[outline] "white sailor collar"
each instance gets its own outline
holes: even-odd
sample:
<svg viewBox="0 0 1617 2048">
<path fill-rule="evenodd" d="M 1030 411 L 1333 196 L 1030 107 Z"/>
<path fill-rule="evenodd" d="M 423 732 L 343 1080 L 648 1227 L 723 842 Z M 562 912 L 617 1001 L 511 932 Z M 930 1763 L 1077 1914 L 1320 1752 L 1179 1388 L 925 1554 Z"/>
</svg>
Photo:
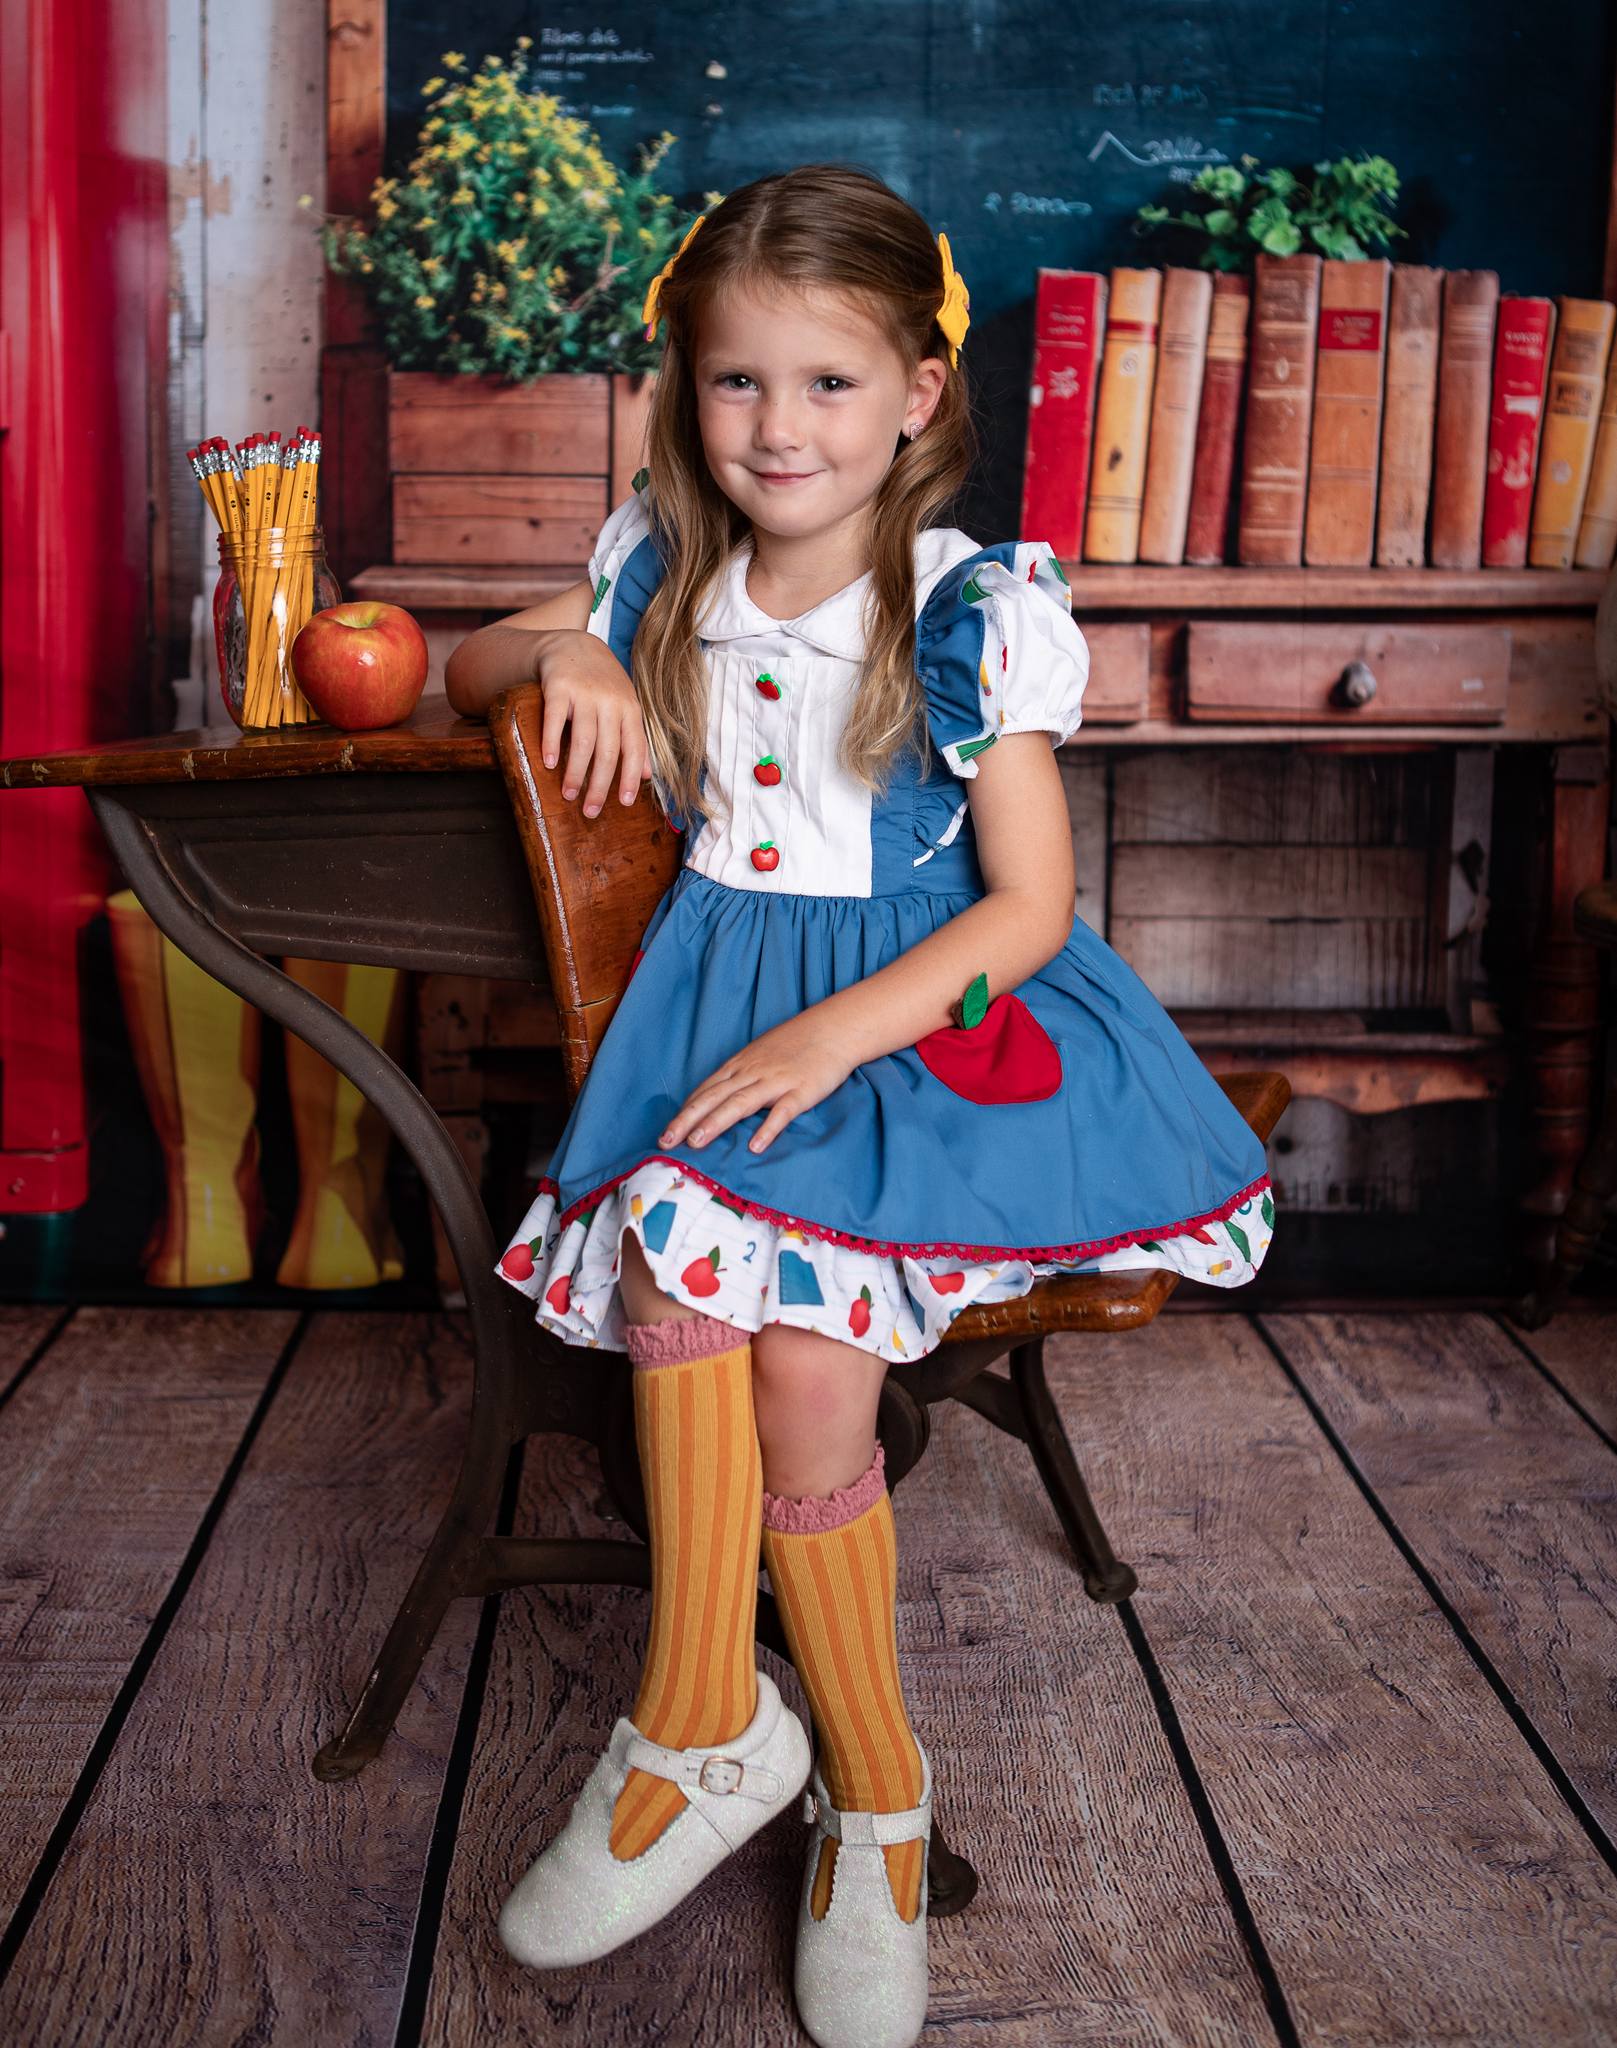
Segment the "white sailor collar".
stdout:
<svg viewBox="0 0 1617 2048">
<path fill-rule="evenodd" d="M 865 640 L 863 609 L 872 578 L 870 571 L 792 620 L 778 620 L 763 611 L 747 594 L 746 578 L 751 556 L 750 546 L 744 544 L 734 551 L 721 572 L 714 596 L 697 620 L 698 638 L 708 642 L 785 635 L 831 655 L 855 662 L 863 660 Z M 980 544 L 956 528 L 932 528 L 918 536 L 916 546 L 916 608 L 918 616 L 940 577 L 955 563 L 979 551 Z"/>
</svg>

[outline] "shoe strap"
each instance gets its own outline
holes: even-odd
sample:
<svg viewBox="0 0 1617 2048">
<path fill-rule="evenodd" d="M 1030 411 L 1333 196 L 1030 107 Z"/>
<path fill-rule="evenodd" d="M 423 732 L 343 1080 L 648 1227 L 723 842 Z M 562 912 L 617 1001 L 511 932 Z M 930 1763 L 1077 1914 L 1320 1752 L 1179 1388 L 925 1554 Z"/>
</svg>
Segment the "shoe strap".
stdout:
<svg viewBox="0 0 1617 2048">
<path fill-rule="evenodd" d="M 754 1762 L 714 1752 L 673 1748 L 655 1743 L 635 1730 L 626 1744 L 626 1764 L 677 1784 L 689 1794 L 700 1791 L 715 1795 L 736 1794 L 763 1802 L 780 1802 L 786 1788 L 780 1773 Z"/>
<path fill-rule="evenodd" d="M 839 1810 L 810 1791 L 805 1791 L 803 1817 L 806 1822 L 816 1822 L 825 1834 L 845 1845 L 889 1845 L 927 1837 L 931 1829 L 931 1799 L 914 1808 L 891 1813 L 859 1810 Z"/>
</svg>

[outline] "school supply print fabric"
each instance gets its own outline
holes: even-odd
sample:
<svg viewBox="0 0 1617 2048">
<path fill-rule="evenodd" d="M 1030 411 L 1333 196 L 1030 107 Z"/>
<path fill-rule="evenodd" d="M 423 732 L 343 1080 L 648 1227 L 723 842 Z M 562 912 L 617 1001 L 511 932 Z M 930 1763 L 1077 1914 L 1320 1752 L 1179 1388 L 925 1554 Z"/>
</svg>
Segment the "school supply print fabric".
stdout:
<svg viewBox="0 0 1617 2048">
<path fill-rule="evenodd" d="M 932 1350 L 964 1307 L 1019 1296 L 1046 1273 L 1165 1267 L 1208 1286 L 1242 1286 L 1259 1270 L 1272 1238 L 1275 1206 L 1263 1147 L 1139 976 L 1078 917 L 1061 952 L 1016 989 L 999 991 L 977 1023 L 948 1027 L 856 1069 L 836 1091 L 792 1120 L 760 1155 L 746 1149 L 765 1112 L 748 1115 L 704 1145 L 661 1148 L 658 1134 L 692 1089 L 751 1039 L 894 960 L 984 893 L 963 783 L 1004 734 L 1043 730 L 1057 746 L 1079 728 L 1089 654 L 1051 550 L 1031 541 L 985 549 L 956 529 L 931 529 L 917 541 L 916 663 L 925 691 L 929 755 L 902 768 L 877 800 L 839 766 L 836 745 L 857 685 L 868 575 L 791 622 L 772 619 L 746 595 L 747 548 L 734 554 L 697 621 L 710 679 L 702 816 L 670 819 L 685 833 L 684 864 L 644 931 L 628 985 L 537 1189 L 498 1267 L 546 1326 L 569 1343 L 626 1350 L 619 1278 L 623 1233 L 633 1231 L 661 1290 L 751 1332 L 772 1321 L 814 1329 L 896 1361 Z M 663 569 L 638 492 L 608 518 L 589 568 L 596 595 L 590 626 L 633 672 L 633 635 Z"/>
</svg>

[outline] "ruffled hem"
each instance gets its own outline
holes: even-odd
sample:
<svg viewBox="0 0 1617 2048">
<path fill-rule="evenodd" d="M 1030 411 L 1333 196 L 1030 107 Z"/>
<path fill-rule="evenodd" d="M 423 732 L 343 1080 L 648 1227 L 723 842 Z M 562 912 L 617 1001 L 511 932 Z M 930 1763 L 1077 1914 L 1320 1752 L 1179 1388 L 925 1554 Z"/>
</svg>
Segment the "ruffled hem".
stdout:
<svg viewBox="0 0 1617 2048">
<path fill-rule="evenodd" d="M 922 1356 L 940 1344 L 954 1317 L 971 1304 L 1015 1298 L 1052 1273 L 1168 1267 L 1183 1277 L 1225 1288 L 1254 1278 L 1272 1237 L 1273 1209 L 1267 1174 L 1203 1215 L 1082 1245 L 1031 1248 L 881 1243 L 750 1203 L 680 1160 L 650 1155 L 558 1213 L 558 1186 L 548 1175 L 495 1270 L 535 1304 L 536 1319 L 565 1342 L 626 1351 L 626 1323 L 618 1281 L 624 1231 L 635 1233 L 659 1291 L 752 1334 L 769 1322 L 809 1328 L 894 1361 Z"/>
</svg>

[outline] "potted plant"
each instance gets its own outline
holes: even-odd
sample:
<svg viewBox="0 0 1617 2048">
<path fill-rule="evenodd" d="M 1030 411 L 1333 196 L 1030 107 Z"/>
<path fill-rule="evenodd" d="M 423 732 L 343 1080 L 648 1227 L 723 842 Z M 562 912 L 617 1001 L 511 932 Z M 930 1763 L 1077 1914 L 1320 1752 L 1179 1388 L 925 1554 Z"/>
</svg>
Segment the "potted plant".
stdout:
<svg viewBox="0 0 1617 2048">
<path fill-rule="evenodd" d="M 1199 252 L 1202 267 L 1230 272 L 1249 269 L 1255 250 L 1279 257 L 1297 254 L 1307 246 L 1330 259 L 1362 260 L 1372 240 L 1384 246 L 1407 232 L 1382 212 L 1383 201 L 1397 201 L 1399 175 L 1387 159 L 1372 155 L 1315 163 L 1313 185 L 1283 166 L 1260 170 L 1258 158 L 1243 154 L 1238 165 L 1214 165 L 1203 168 L 1186 188 L 1203 205 L 1200 212 L 1171 213 L 1164 205 L 1144 205 L 1137 210 L 1136 234 L 1163 227 L 1179 228 L 1205 239 Z"/>
<path fill-rule="evenodd" d="M 474 70 L 453 50 L 423 87 L 426 109 L 408 169 L 375 182 L 369 219 L 327 221 L 322 233 L 332 271 L 353 280 L 371 306 L 387 363 L 388 458 L 395 563 L 528 567 L 579 564 L 641 461 L 655 347 L 644 340 L 640 314 L 649 283 L 678 245 L 686 223 L 653 176 L 675 137 L 664 131 L 631 174 L 608 162 L 593 131 L 524 84 L 531 38 L 522 37 L 508 61 L 489 54 Z"/>
</svg>

